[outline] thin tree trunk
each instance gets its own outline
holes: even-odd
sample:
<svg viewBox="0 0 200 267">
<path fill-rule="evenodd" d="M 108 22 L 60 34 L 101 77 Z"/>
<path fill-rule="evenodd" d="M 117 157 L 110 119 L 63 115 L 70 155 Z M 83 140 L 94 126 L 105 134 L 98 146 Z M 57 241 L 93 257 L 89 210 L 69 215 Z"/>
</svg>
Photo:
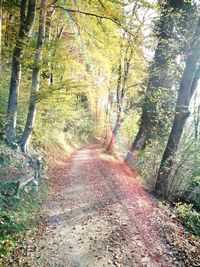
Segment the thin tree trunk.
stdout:
<svg viewBox="0 0 200 267">
<path fill-rule="evenodd" d="M 172 128 L 165 151 L 163 155 L 155 186 L 155 193 L 163 198 L 167 198 L 168 194 L 168 181 L 171 174 L 176 152 L 177 152 L 180 141 L 185 123 L 190 114 L 189 107 L 190 101 L 195 90 L 197 86 L 197 82 L 199 78 L 199 69 L 197 69 L 198 62 L 200 55 L 200 21 L 199 19 L 197 26 L 190 54 L 189 54 L 181 81 L 179 89 L 176 107 L 174 119 Z"/>
<path fill-rule="evenodd" d="M 114 153 L 113 152 L 113 147 L 116 141 L 116 138 L 119 132 L 122 121 L 121 115 L 118 115 L 117 118 L 114 128 L 112 132 L 112 135 L 108 145 L 106 149 L 106 153 L 107 152 L 110 154 Z"/>
<path fill-rule="evenodd" d="M 123 65 L 123 68 L 121 63 L 122 59 L 122 42 L 121 45 L 120 60 L 119 64 L 118 73 L 118 77 L 116 93 L 117 99 L 117 116 L 114 128 L 112 132 L 112 135 L 110 140 L 107 146 L 106 151 L 112 154 L 113 150 L 113 147 L 116 141 L 117 136 L 120 130 L 121 125 L 123 121 L 122 115 L 123 113 L 124 108 L 123 101 L 124 103 L 125 90 L 127 85 L 131 63 L 131 61 L 133 54 L 133 50 L 131 47 L 131 42 L 134 40 L 131 40 L 131 35 L 130 35 L 127 41 L 127 43 Z M 138 7 L 138 3 L 135 3 L 132 10 L 131 18 L 128 23 L 127 28 L 131 27 L 131 23 L 132 23 Z M 125 32 L 124 32 L 122 40 L 124 40 L 125 36 Z M 137 41 L 135 38 L 135 42 Z"/>
<path fill-rule="evenodd" d="M 40 67 L 42 56 L 42 51 L 45 35 L 46 14 L 45 8 L 45 4 L 46 0 L 41 0 L 40 16 L 39 21 L 39 27 L 37 45 L 36 49 L 37 49 L 35 56 L 33 72 L 32 77 L 32 88 L 30 97 L 29 110 L 27 118 L 25 127 L 22 138 L 21 145 L 22 151 L 26 153 L 28 152 L 28 150 L 35 122 L 36 114 L 36 110 L 37 94 L 39 90 L 40 84 Z"/>
<path fill-rule="evenodd" d="M 198 141 L 199 124 L 199 116 L 200 108 L 199 104 L 196 108 L 198 95 L 197 90 L 195 93 L 194 110 L 194 136 L 196 141 Z M 200 66 L 196 73 L 195 78 L 193 82 L 193 89 L 194 91 L 196 87 L 197 89 L 198 81 L 200 78 Z"/>
<path fill-rule="evenodd" d="M 118 74 L 117 87 L 116 91 L 117 103 L 117 119 L 115 123 L 114 129 L 112 131 L 112 135 L 110 140 L 107 146 L 106 151 L 107 152 L 112 154 L 113 150 L 113 146 L 115 142 L 116 136 L 120 127 L 119 122 L 121 120 L 121 116 L 120 99 L 121 84 L 122 78 L 122 71 L 121 58 L 120 61 L 118 69 Z"/>
<path fill-rule="evenodd" d="M 51 37 L 51 28 L 52 18 L 55 12 L 56 11 L 51 8 L 48 12 L 47 10 L 46 21 L 45 38 L 46 44 L 47 42 L 48 50 L 48 55 L 49 59 L 48 64 L 48 85 L 53 85 L 54 83 L 53 70 L 53 66 L 50 60 L 51 60 L 51 55 L 52 53 L 50 45 Z"/>
<path fill-rule="evenodd" d="M 9 145 L 12 145 L 15 139 L 16 133 L 16 126 L 17 114 L 18 100 L 20 84 L 21 76 L 21 68 L 22 60 L 24 52 L 25 44 L 30 34 L 32 25 L 34 21 L 36 8 L 36 0 L 29 0 L 27 9 L 27 0 L 21 0 L 20 23 L 20 27 L 19 34 L 17 39 L 15 48 L 13 53 L 12 66 L 10 86 L 7 113 L 8 126 L 7 133 L 7 141 Z"/>
<path fill-rule="evenodd" d="M 133 56 L 133 51 L 131 48 L 130 53 L 128 57 L 128 52 L 130 44 L 128 43 L 124 60 L 124 74 L 122 78 L 122 68 L 121 63 L 120 61 L 118 73 L 117 92 L 117 98 L 118 112 L 117 117 L 110 141 L 107 147 L 106 151 L 112 154 L 113 150 L 113 147 L 116 141 L 117 136 L 120 130 L 121 125 L 123 121 L 122 117 L 123 109 L 123 101 L 124 99 L 126 86 L 128 81 L 130 68 L 131 64 L 132 54 Z"/>
</svg>

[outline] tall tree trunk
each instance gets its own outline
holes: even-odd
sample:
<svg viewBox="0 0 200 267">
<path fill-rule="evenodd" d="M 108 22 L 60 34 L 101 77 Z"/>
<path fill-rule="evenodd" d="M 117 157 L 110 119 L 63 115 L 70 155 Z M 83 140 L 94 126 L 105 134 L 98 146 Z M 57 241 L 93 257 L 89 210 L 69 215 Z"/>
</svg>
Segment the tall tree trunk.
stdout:
<svg viewBox="0 0 200 267">
<path fill-rule="evenodd" d="M 48 76 L 48 85 L 53 85 L 54 83 L 53 70 L 53 66 L 50 60 L 51 60 L 52 48 L 50 47 L 51 35 L 51 28 L 52 18 L 55 12 L 55 11 L 52 7 L 51 9 L 47 11 L 46 20 L 45 38 L 45 41 L 48 47 L 48 55 L 49 59 L 48 64 L 48 73 L 47 78 Z"/>
<path fill-rule="evenodd" d="M 106 153 L 107 152 L 111 154 L 112 154 L 113 150 L 113 146 L 115 142 L 117 133 L 118 133 L 120 126 L 121 115 L 120 98 L 121 85 L 122 79 L 122 68 L 121 59 L 120 57 L 120 61 L 118 69 L 118 76 L 116 92 L 117 104 L 117 119 L 115 123 L 114 129 L 112 131 L 112 135 L 106 149 Z"/>
<path fill-rule="evenodd" d="M 178 94 L 174 119 L 172 128 L 165 151 L 163 155 L 155 186 L 155 190 L 156 194 L 164 198 L 166 198 L 168 194 L 168 185 L 169 177 L 172 171 L 172 168 L 174 164 L 175 155 L 178 149 L 184 126 L 186 121 L 190 114 L 189 107 L 190 101 L 195 90 L 196 89 L 199 77 L 199 70 L 197 67 L 200 55 L 200 21 L 199 19 L 197 26 L 190 54 L 189 54 L 181 81 Z"/>
<path fill-rule="evenodd" d="M 23 152 L 27 153 L 28 151 L 29 146 L 35 122 L 36 114 L 36 110 L 37 94 L 39 90 L 40 84 L 40 67 L 42 56 L 42 52 L 45 35 L 46 14 L 45 8 L 45 4 L 46 0 L 41 0 L 40 16 L 39 21 L 39 27 L 37 45 L 36 49 L 37 49 L 35 56 L 33 71 L 32 78 L 32 86 L 30 98 L 29 109 L 25 127 L 22 138 L 21 143 L 21 147 Z"/>
<path fill-rule="evenodd" d="M 131 39 L 131 35 L 129 35 L 126 46 L 125 53 L 123 61 L 123 65 L 122 66 L 123 43 L 121 43 L 120 55 L 118 72 L 118 76 L 116 92 L 117 104 L 117 116 L 116 120 L 115 125 L 112 131 L 112 135 L 110 140 L 107 146 L 106 151 L 111 154 L 112 154 L 113 150 L 113 147 L 116 141 L 117 136 L 120 130 L 121 125 L 123 121 L 122 114 L 123 116 L 124 105 L 124 101 L 125 91 L 129 77 L 129 73 L 131 65 L 131 61 L 133 54 L 133 49 L 131 46 L 133 41 L 137 42 L 137 37 L 133 40 Z M 135 17 L 138 6 L 138 3 L 135 3 L 133 7 L 132 12 L 130 19 L 127 24 L 126 27 L 130 29 L 132 23 Z M 124 32 L 122 39 L 124 42 L 126 32 Z"/>
<path fill-rule="evenodd" d="M 199 129 L 199 121 L 200 117 L 199 119 L 200 111 L 200 105 L 198 103 L 198 91 L 196 90 L 195 92 L 196 87 L 197 89 L 199 79 L 200 79 L 200 66 L 196 72 L 195 77 L 193 81 L 193 82 L 192 86 L 193 85 L 191 94 L 193 95 L 194 94 L 193 90 L 194 92 L 195 90 L 194 101 L 194 109 L 193 114 L 194 112 L 193 116 L 194 118 L 193 122 L 194 120 L 194 137 L 196 141 L 198 141 Z"/>
<path fill-rule="evenodd" d="M 21 75 L 21 68 L 22 60 L 24 52 L 25 44 L 30 34 L 32 25 L 34 21 L 36 8 L 36 0 L 29 0 L 27 8 L 27 0 L 21 0 L 20 21 L 20 25 L 19 34 L 17 39 L 15 48 L 13 53 L 12 66 L 10 86 L 7 113 L 8 126 L 7 133 L 7 141 L 10 146 L 15 141 L 16 132 L 17 109 Z"/>
<path fill-rule="evenodd" d="M 141 116 L 139 129 L 135 138 L 124 161 L 130 161 L 134 151 L 140 151 L 144 149 L 149 142 L 151 137 L 153 133 L 153 129 L 158 125 L 157 111 L 156 104 L 158 100 L 156 99 L 158 90 L 166 90 L 170 91 L 173 85 L 173 81 L 170 66 L 175 60 L 174 52 L 172 50 L 172 38 L 175 18 L 173 17 L 175 12 L 183 5 L 182 1 L 178 0 L 169 0 L 163 7 L 158 27 L 159 27 L 157 35 L 158 41 L 152 66 L 151 65 L 148 83 Z"/>
<path fill-rule="evenodd" d="M 117 92 L 117 117 L 114 128 L 112 132 L 112 135 L 106 150 L 107 152 L 112 153 L 113 151 L 113 147 L 116 141 L 117 136 L 119 132 L 121 125 L 123 121 L 122 115 L 123 111 L 123 101 L 124 99 L 126 86 L 128 81 L 130 68 L 131 64 L 131 61 L 133 53 L 133 49 L 131 48 L 130 47 L 130 41 L 129 39 L 125 55 L 124 62 L 124 72 L 122 76 L 122 73 L 121 58 L 120 61 L 118 73 Z M 129 51 L 130 48 L 130 53 Z"/>
</svg>

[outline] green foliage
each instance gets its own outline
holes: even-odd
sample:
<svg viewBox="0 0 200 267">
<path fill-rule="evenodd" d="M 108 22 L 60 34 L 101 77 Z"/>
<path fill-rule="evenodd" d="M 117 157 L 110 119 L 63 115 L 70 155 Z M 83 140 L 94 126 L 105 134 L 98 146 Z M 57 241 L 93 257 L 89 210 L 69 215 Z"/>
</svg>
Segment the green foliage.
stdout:
<svg viewBox="0 0 200 267">
<path fill-rule="evenodd" d="M 153 35 L 151 21 L 152 13 L 159 13 L 149 1 L 127 1 L 132 5 L 124 7 L 126 1 L 89 0 L 81 1 L 59 1 L 55 4 L 60 6 L 56 11 L 48 21 L 49 35 L 45 39 L 43 50 L 43 57 L 39 66 L 41 70 L 39 90 L 35 95 L 37 102 L 37 113 L 31 141 L 32 148 L 45 151 L 51 148 L 49 155 L 54 154 L 56 145 L 64 151 L 68 144 L 75 142 L 86 143 L 102 135 L 109 122 L 114 126 L 119 105 L 116 101 L 116 86 L 118 79 L 119 60 L 123 73 L 126 68 L 127 52 L 132 50 L 133 54 L 130 60 L 130 71 L 125 88 L 122 117 L 123 121 L 117 140 L 118 145 L 123 153 L 126 153 L 134 135 L 137 133 L 138 123 L 142 106 L 146 108 L 146 123 L 150 125 L 150 143 L 146 150 L 139 154 L 136 163 L 139 168 L 147 186 L 153 189 L 161 158 L 173 118 L 178 86 L 188 52 L 188 47 L 193 33 L 192 29 L 196 20 L 196 8 L 187 1 L 182 1 L 185 7 L 168 10 L 162 0 L 158 2 L 160 12 Z M 0 88 L 0 181 L 13 180 L 20 174 L 27 173 L 27 160 L 16 145 L 15 149 L 10 149 L 5 142 L 7 124 L 6 119 L 6 114 L 12 55 L 19 29 L 19 7 L 11 0 L 3 1 L 2 54 L 1 60 L 2 68 Z M 171 195 L 180 198 L 185 194 L 185 201 L 193 204 L 196 209 L 200 208 L 200 193 L 199 167 L 200 157 L 196 147 L 187 140 L 186 145 L 177 154 L 176 162 L 169 178 L 170 184 L 169 190 Z M 9 254 L 13 247 L 18 235 L 29 227 L 32 218 L 30 214 L 37 206 L 36 202 L 24 195 L 22 200 L 12 198 L 6 199 L 2 195 L 0 201 L 0 253 Z M 20 143 L 28 111 L 31 86 L 32 73 L 38 30 L 39 9 L 38 8 L 29 43 L 27 40 L 22 62 L 22 72 L 18 105 L 17 134 L 16 142 Z M 199 218 L 192 209 L 192 206 L 180 206 L 176 207 L 178 215 L 194 233 L 199 234 L 198 226 Z M 148 56 L 149 48 L 154 48 L 158 41 L 160 50 L 155 59 L 150 62 Z M 107 97 L 113 94 L 112 105 L 107 106 Z M 146 96 L 140 94 L 144 87 L 149 88 Z M 78 12 L 69 12 L 64 9 L 70 9 Z M 51 13 L 53 6 L 46 11 Z M 36 204 L 30 207 L 31 200 Z M 184 163 L 187 158 L 187 164 Z"/>
<path fill-rule="evenodd" d="M 193 205 L 192 204 L 180 203 L 182 202 L 178 203 L 177 202 L 175 209 L 177 216 L 186 227 L 194 234 L 198 236 L 200 236 L 200 213 L 199 213 L 193 209 Z"/>
<path fill-rule="evenodd" d="M 4 196 L 0 194 L 0 251 L 1 257 L 5 258 L 9 256 L 12 252 L 15 246 L 16 241 L 19 239 L 24 232 L 31 228 L 33 228 L 32 221 L 35 220 L 38 215 L 38 211 L 39 205 L 41 201 L 41 194 L 29 193 L 28 195 L 24 192 L 20 198 L 14 197 L 16 196 L 10 197 Z"/>
<path fill-rule="evenodd" d="M 180 199 L 187 203 L 192 204 L 196 210 L 200 210 L 200 190 L 199 179 L 200 167 L 199 163 L 200 157 L 199 148 L 199 144 L 194 138 L 194 131 L 192 121 L 189 121 L 186 127 L 185 132 L 182 137 L 181 143 L 180 143 L 178 152 L 176 154 L 176 159 L 172 171 L 172 175 L 168 178 L 171 179 L 170 188 L 170 192 L 172 199 L 175 198 L 175 200 Z M 190 129 L 190 133 L 188 130 L 186 129 Z"/>
<path fill-rule="evenodd" d="M 186 199 L 186 201 L 193 204 L 195 209 L 199 211 L 200 213 L 200 176 L 195 176 L 197 177 L 194 177 L 192 182 L 190 186 L 189 185 L 188 193 Z"/>
<path fill-rule="evenodd" d="M 0 111 L 0 140 L 5 140 L 6 138 L 6 130 L 7 122 L 5 114 L 3 112 L 1 113 Z"/>
<path fill-rule="evenodd" d="M 95 128 L 94 122 L 86 115 L 82 114 L 81 119 L 78 117 L 79 118 L 74 118 L 74 120 L 67 121 L 66 124 L 66 132 L 68 132 L 68 137 L 70 135 L 78 141 L 80 141 L 84 143 L 89 143 L 87 142 L 91 141 L 94 136 L 94 132 Z"/>
<path fill-rule="evenodd" d="M 0 82 L 0 140 L 5 140 L 6 138 L 7 119 L 6 116 L 7 103 L 8 85 L 8 75 L 9 75 L 5 70 L 5 72 L 2 70 Z M 1 66 L 2 69 L 5 66 Z"/>
<path fill-rule="evenodd" d="M 158 139 L 156 140 L 152 140 L 150 145 L 147 146 L 145 150 L 139 152 L 138 155 L 137 159 L 135 160 L 135 164 L 140 171 L 140 173 L 143 179 L 145 186 L 151 190 L 153 190 L 155 185 L 157 173 L 160 165 L 160 162 L 164 148 L 165 143 L 162 143 L 161 139 L 156 138 Z"/>
<path fill-rule="evenodd" d="M 125 143 L 127 147 L 130 147 L 132 138 L 136 134 L 137 130 L 137 126 L 139 117 L 138 113 L 133 110 L 133 112 L 131 109 L 125 118 L 121 127 L 121 132 L 120 130 L 121 136 L 121 140 L 122 138 L 123 143 Z"/>
</svg>

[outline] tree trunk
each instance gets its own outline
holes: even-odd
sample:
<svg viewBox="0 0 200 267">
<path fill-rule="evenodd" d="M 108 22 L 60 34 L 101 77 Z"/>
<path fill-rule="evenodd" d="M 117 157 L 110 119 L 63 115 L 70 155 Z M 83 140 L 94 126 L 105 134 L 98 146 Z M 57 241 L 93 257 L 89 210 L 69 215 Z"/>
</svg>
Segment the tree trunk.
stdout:
<svg viewBox="0 0 200 267">
<path fill-rule="evenodd" d="M 120 115 L 118 115 L 117 118 L 114 128 L 112 132 L 112 135 L 108 145 L 106 149 L 106 153 L 107 152 L 110 154 L 114 153 L 113 152 L 113 147 L 116 141 L 116 138 L 119 132 L 122 121 L 122 119 Z"/>
<path fill-rule="evenodd" d="M 47 42 L 48 50 L 48 59 L 49 57 L 48 66 L 48 85 L 49 85 L 53 86 L 54 82 L 53 71 L 53 66 L 50 60 L 51 60 L 51 55 L 52 53 L 50 45 L 51 37 L 51 28 L 52 18 L 55 12 L 55 11 L 52 7 L 51 9 L 47 11 L 46 20 L 45 38 L 45 40 L 46 44 Z"/>
<path fill-rule="evenodd" d="M 169 1 L 164 6 L 162 11 L 160 20 L 159 25 L 159 31 L 157 34 L 158 42 L 152 66 L 151 66 L 147 88 L 143 106 L 139 129 L 135 138 L 125 159 L 125 160 L 131 160 L 134 151 L 140 151 L 144 149 L 149 142 L 155 128 L 161 128 L 157 126 L 159 124 L 158 120 L 156 104 L 158 100 L 156 99 L 158 90 L 166 90 L 170 91 L 172 87 L 173 83 L 172 74 L 170 67 L 175 60 L 174 52 L 172 48 L 172 38 L 175 18 L 173 16 L 177 9 L 178 8 L 182 7 L 182 1 L 177 0 L 175 1 Z"/>
<path fill-rule="evenodd" d="M 118 69 L 118 76 L 116 92 L 117 104 L 117 119 L 115 123 L 114 129 L 112 131 L 112 135 L 110 140 L 107 146 L 106 151 L 107 152 L 111 154 L 112 154 L 113 150 L 113 146 L 115 142 L 117 133 L 118 133 L 120 127 L 119 122 L 120 119 L 121 121 L 121 116 L 120 99 L 121 84 L 122 78 L 122 72 L 121 59 L 120 57 L 120 61 Z"/>
<path fill-rule="evenodd" d="M 178 94 L 174 119 L 172 128 L 165 151 L 162 159 L 155 186 L 155 190 L 156 194 L 164 198 L 167 198 L 168 192 L 168 182 L 170 174 L 171 174 L 176 152 L 177 152 L 180 141 L 185 123 L 189 115 L 190 115 L 189 108 L 190 101 L 195 90 L 197 86 L 197 79 L 199 79 L 199 69 L 197 69 L 198 62 L 200 55 L 200 21 L 199 19 L 197 26 L 190 54 L 189 54 L 181 81 Z"/>
<path fill-rule="evenodd" d="M 21 68 L 22 60 L 24 52 L 25 44 L 27 42 L 27 38 L 29 37 L 34 20 L 35 16 L 36 4 L 36 0 L 29 0 L 27 9 L 27 0 L 21 0 L 20 21 L 20 25 L 19 34 L 17 39 L 15 48 L 13 53 L 12 66 L 10 86 L 7 113 L 8 126 L 7 133 L 7 144 L 12 145 L 15 139 L 16 133 L 17 108 L 18 104 L 18 98 L 20 85 L 21 75 Z"/>
<path fill-rule="evenodd" d="M 28 150 L 35 122 L 36 114 L 36 110 L 37 94 L 39 90 L 40 84 L 40 67 L 42 56 L 42 51 L 45 35 L 46 14 L 45 8 L 45 4 L 46 0 L 41 0 L 40 16 L 39 21 L 39 27 L 37 45 L 36 49 L 37 49 L 35 56 L 33 71 L 32 78 L 32 86 L 30 98 L 29 109 L 25 127 L 22 138 L 21 145 L 22 151 L 26 153 L 28 152 Z"/>
<path fill-rule="evenodd" d="M 132 54 L 133 56 L 133 51 L 131 48 L 129 55 L 128 54 L 130 46 L 129 42 L 131 41 L 129 39 L 125 55 L 124 62 L 124 72 L 123 76 L 122 73 L 121 58 L 120 61 L 118 72 L 117 92 L 117 110 L 118 108 L 117 114 L 118 112 L 116 121 L 109 144 L 108 145 L 106 151 L 112 154 L 113 150 L 113 147 L 116 141 L 116 138 L 119 132 L 121 125 L 123 121 L 122 117 L 123 109 L 123 101 L 124 99 L 126 86 L 128 81 L 130 68 L 131 64 Z"/>
<path fill-rule="evenodd" d="M 194 136 L 196 141 L 198 141 L 199 127 L 199 121 L 200 109 L 200 105 L 197 106 L 198 102 L 197 97 L 198 99 L 198 94 L 197 90 L 196 90 L 194 98 L 195 98 L 194 103 L 194 115 L 193 113 L 194 117 Z M 200 80 L 200 66 L 196 72 L 195 77 L 193 81 L 193 87 L 192 91 L 195 91 L 196 87 L 197 89 L 199 78 Z M 192 92 L 191 92 L 192 94 L 194 93 Z"/>
</svg>

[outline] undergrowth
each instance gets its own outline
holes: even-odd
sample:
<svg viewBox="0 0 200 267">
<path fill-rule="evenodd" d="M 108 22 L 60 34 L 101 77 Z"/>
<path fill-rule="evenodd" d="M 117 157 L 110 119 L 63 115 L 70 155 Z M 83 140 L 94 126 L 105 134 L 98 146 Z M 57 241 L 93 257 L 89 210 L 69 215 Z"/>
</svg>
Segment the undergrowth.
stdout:
<svg viewBox="0 0 200 267">
<path fill-rule="evenodd" d="M 0 170 L 1 168 L 0 175 L 0 182 L 2 182 L 15 179 L 20 175 L 27 173 L 28 171 L 27 159 L 24 154 L 20 152 L 18 148 L 14 149 L 11 149 L 11 148 L 7 146 L 6 142 L 0 140 Z"/>
<path fill-rule="evenodd" d="M 0 266 L 5 263 L 12 253 L 15 247 L 17 241 L 23 237 L 24 233 L 28 230 L 35 230 L 36 226 L 35 222 L 41 217 L 42 212 L 40 208 L 41 203 L 45 197 L 46 187 L 43 185 L 39 192 L 32 191 L 31 193 L 27 194 L 24 192 L 21 193 L 20 198 L 15 196 L 9 197 L 5 196 L 1 194 L 0 197 Z"/>
<path fill-rule="evenodd" d="M 199 213 L 194 209 L 192 204 L 188 204 L 179 202 L 179 203 L 176 204 L 175 209 L 176 214 L 179 219 L 182 223 L 190 232 L 199 237 L 200 237 L 200 213 Z"/>
</svg>

